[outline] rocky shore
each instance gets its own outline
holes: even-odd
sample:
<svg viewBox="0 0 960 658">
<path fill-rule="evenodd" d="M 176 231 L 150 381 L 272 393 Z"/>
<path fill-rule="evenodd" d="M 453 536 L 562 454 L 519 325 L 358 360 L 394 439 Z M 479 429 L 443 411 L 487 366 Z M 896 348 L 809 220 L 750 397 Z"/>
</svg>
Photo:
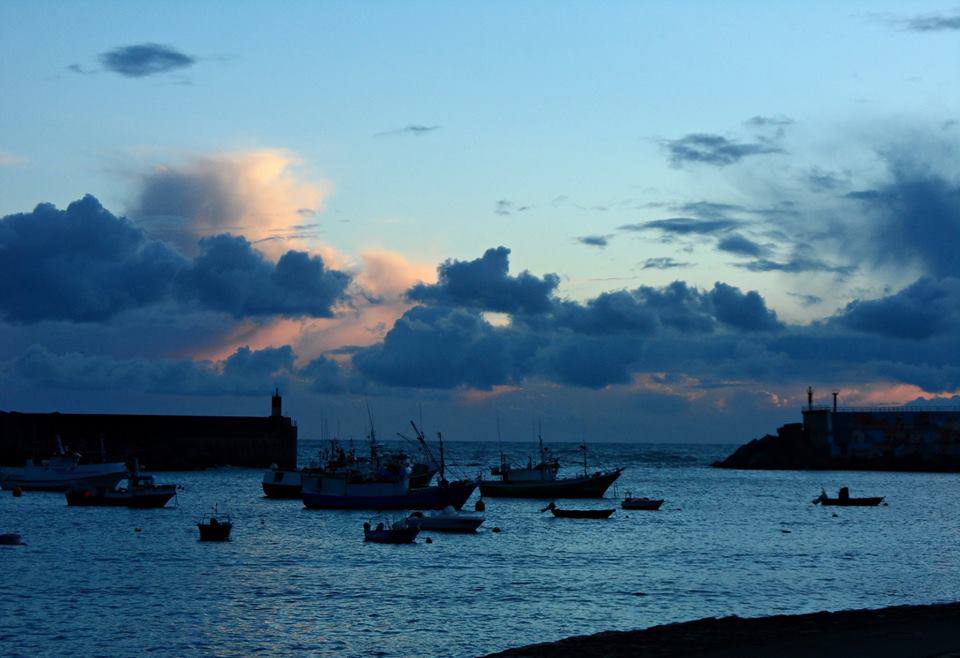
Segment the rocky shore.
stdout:
<svg viewBox="0 0 960 658">
<path fill-rule="evenodd" d="M 831 657 L 868 656 L 879 658 L 938 656 L 960 656 L 960 603 L 934 605 L 900 606 L 888 608 L 749 618 L 736 617 L 710 618 L 631 631 L 606 632 L 513 649 L 490 655 L 500 657 L 563 658 L 598 657 L 613 658 L 633 656 L 648 657 L 676 656 L 782 658 L 806 656 Z"/>
</svg>

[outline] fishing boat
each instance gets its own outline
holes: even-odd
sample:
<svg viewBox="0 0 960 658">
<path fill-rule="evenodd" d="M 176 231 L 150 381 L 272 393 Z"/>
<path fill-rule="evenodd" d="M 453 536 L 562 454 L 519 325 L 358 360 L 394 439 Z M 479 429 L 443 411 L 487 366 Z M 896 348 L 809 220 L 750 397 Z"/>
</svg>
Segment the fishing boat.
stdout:
<svg viewBox="0 0 960 658">
<path fill-rule="evenodd" d="M 559 518 L 596 519 L 608 519 L 616 510 L 612 508 L 600 509 L 565 509 L 557 508 L 555 503 L 551 502 L 550 504 L 541 510 L 541 513 L 550 510 L 554 517 Z"/>
<path fill-rule="evenodd" d="M 82 487 L 72 488 L 65 493 L 68 506 L 110 506 L 142 509 L 163 507 L 176 495 L 177 486 L 173 484 L 156 484 L 153 476 L 141 474 L 139 464 L 135 459 L 133 471 L 127 479 L 127 487 L 98 488 Z"/>
<path fill-rule="evenodd" d="M 23 545 L 23 543 L 21 535 L 17 533 L 0 533 L 0 545 L 13 546 L 19 545 Z"/>
<path fill-rule="evenodd" d="M 442 475 L 438 485 L 415 488 L 410 485 L 410 465 L 403 455 L 381 451 L 371 422 L 369 459 L 351 459 L 340 450 L 335 459 L 327 461 L 322 467 L 302 470 L 301 498 L 305 507 L 312 509 L 393 510 L 417 510 L 444 509 L 447 505 L 459 510 L 478 486 L 473 480 L 447 481 Z"/>
<path fill-rule="evenodd" d="M 568 498 L 601 498 L 609 487 L 618 479 L 623 469 L 600 470 L 590 473 L 587 468 L 587 447 L 585 443 L 579 445 L 583 455 L 583 471 L 581 475 L 569 477 L 558 477 L 560 466 L 558 460 L 550 455 L 538 432 L 539 448 L 539 462 L 535 465 L 530 458 L 525 468 L 517 468 L 510 465 L 501 452 L 501 465 L 491 469 L 491 475 L 499 476 L 500 480 L 485 480 L 480 482 L 481 496 L 490 497 L 540 498 L 545 499 Z"/>
<path fill-rule="evenodd" d="M 262 481 L 262 488 L 266 497 L 277 499 L 300 499 L 302 479 L 301 469 L 282 469 L 274 465 L 265 472 Z"/>
<path fill-rule="evenodd" d="M 80 463 L 81 455 L 64 449 L 59 437 L 57 437 L 57 454 L 36 464 L 33 460 L 27 460 L 25 466 L 0 468 L 0 488 L 7 490 L 18 488 L 24 491 L 55 491 L 62 492 L 72 488 L 87 487 L 96 488 L 103 487 L 112 488 L 128 475 L 126 464 L 121 462 L 107 463 Z"/>
<path fill-rule="evenodd" d="M 363 524 L 364 534 L 364 541 L 369 542 L 392 544 L 407 544 L 414 543 L 420 531 L 420 527 L 410 525 L 404 520 L 392 523 L 389 527 L 385 527 L 383 523 L 379 523 L 373 529 L 368 521 Z"/>
<path fill-rule="evenodd" d="M 200 541 L 218 542 L 228 541 L 232 530 L 233 525 L 229 515 L 218 515 L 216 508 L 208 519 L 204 519 L 197 522 L 197 526 L 199 530 L 199 537 Z"/>
<path fill-rule="evenodd" d="M 663 499 L 653 499 L 645 497 L 632 497 L 629 492 L 621 504 L 621 508 L 627 510 L 632 510 L 655 511 L 659 510 L 664 501 Z"/>
<path fill-rule="evenodd" d="M 406 520 L 408 524 L 427 531 L 463 533 L 474 533 L 485 520 L 484 515 L 458 511 L 451 507 L 447 507 L 442 510 L 425 513 L 417 511 L 408 516 Z"/>
<path fill-rule="evenodd" d="M 848 487 L 843 487 L 839 489 L 838 498 L 830 498 L 823 489 L 821 495 L 813 500 L 813 504 L 820 504 L 826 506 L 853 506 L 860 507 L 879 506 L 883 501 L 885 497 L 864 497 L 858 498 L 850 497 Z"/>
</svg>

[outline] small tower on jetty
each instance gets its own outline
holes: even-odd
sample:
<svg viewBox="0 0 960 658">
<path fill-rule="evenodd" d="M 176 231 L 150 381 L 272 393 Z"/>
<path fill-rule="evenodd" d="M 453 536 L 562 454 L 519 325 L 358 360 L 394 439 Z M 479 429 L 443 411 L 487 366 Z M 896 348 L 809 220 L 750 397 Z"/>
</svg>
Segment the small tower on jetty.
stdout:
<svg viewBox="0 0 960 658">
<path fill-rule="evenodd" d="M 271 399 L 271 417 L 278 418 L 282 416 L 282 398 L 279 393 L 279 389 L 277 387 Z"/>
</svg>

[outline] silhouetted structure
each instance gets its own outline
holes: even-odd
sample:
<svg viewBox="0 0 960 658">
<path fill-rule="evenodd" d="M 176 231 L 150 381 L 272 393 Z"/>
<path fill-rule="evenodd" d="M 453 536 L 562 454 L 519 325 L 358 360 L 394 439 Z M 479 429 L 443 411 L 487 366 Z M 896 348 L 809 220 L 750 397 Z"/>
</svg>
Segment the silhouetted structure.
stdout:
<svg viewBox="0 0 960 658">
<path fill-rule="evenodd" d="M 85 462 L 99 459 L 102 446 L 109 458 L 131 462 L 136 457 L 144 467 L 153 470 L 173 470 L 200 469 L 218 465 L 249 467 L 266 467 L 274 463 L 284 468 L 296 468 L 297 426 L 291 419 L 282 415 L 282 398 L 277 390 L 271 399 L 271 415 L 264 417 L 107 414 L 77 414 L 0 412 L 0 465 L 21 465 L 26 458 L 43 459 L 56 451 L 56 436 L 60 436 L 64 445 L 83 454 Z"/>
<path fill-rule="evenodd" d="M 960 471 L 960 407 L 838 407 L 837 401 L 838 392 L 834 392 L 832 406 L 817 406 L 813 404 L 812 389 L 808 389 L 808 405 L 802 410 L 803 422 L 784 425 L 778 429 L 776 436 L 767 435 L 746 444 L 714 466 L 729 468 L 778 469 L 824 469 Z"/>
</svg>

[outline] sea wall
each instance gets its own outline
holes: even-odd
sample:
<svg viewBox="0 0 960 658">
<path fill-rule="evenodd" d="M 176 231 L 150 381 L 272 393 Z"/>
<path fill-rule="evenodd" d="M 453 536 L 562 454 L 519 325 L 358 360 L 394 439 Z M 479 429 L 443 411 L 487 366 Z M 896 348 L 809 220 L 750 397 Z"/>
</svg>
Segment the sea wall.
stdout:
<svg viewBox="0 0 960 658">
<path fill-rule="evenodd" d="M 276 414 L 265 417 L 86 414 L 0 412 L 0 465 L 20 465 L 28 458 L 41 459 L 55 453 L 58 436 L 65 447 L 81 453 L 86 461 L 100 460 L 101 445 L 108 460 L 140 461 L 142 466 L 151 470 L 177 470 L 200 469 L 220 465 L 244 467 L 266 467 L 275 463 L 283 467 L 295 467 L 297 451 L 297 427 L 290 418 Z"/>
</svg>

